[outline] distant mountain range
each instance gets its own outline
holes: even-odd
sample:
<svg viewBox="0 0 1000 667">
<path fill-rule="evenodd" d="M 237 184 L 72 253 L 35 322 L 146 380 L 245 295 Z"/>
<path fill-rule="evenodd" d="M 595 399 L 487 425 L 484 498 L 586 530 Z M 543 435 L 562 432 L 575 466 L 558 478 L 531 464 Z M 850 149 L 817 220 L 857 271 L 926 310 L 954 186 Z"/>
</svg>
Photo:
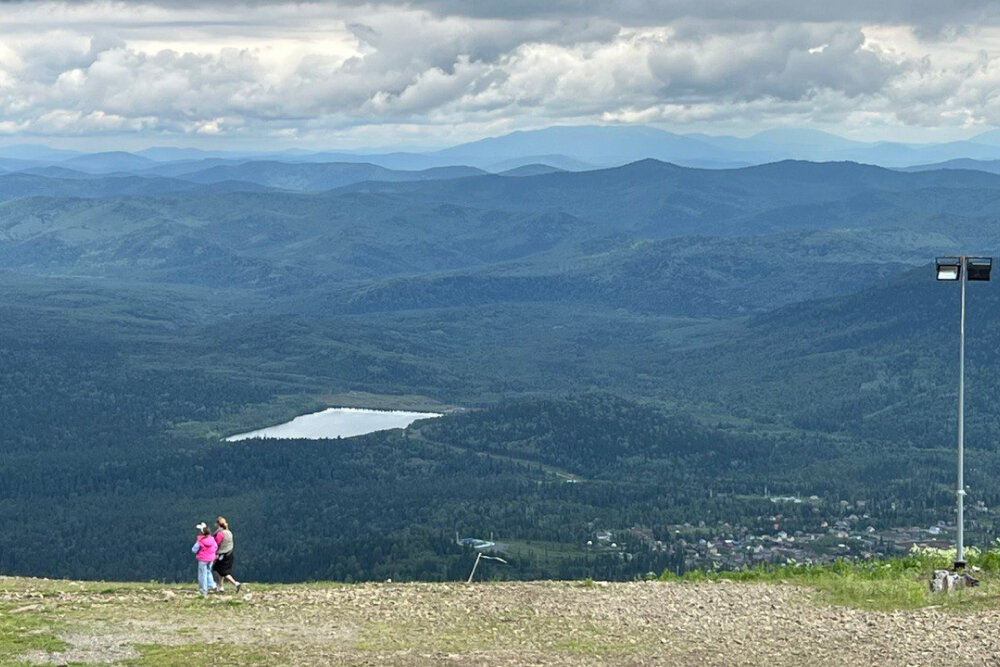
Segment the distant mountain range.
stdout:
<svg viewBox="0 0 1000 667">
<path fill-rule="evenodd" d="M 937 163 L 917 165 L 907 167 L 900 170 L 911 172 L 940 170 L 943 169 L 953 169 L 977 171 L 1000 174 L 1000 159 L 994 160 L 977 160 L 966 158 L 960 158 Z"/>
<path fill-rule="evenodd" d="M 1000 130 L 991 130 L 964 141 L 918 144 L 894 142 L 859 142 L 812 129 L 774 129 L 743 137 L 697 133 L 679 134 L 647 126 L 614 125 L 610 126 L 558 126 L 482 139 L 440 150 L 420 152 L 360 152 L 319 150 L 259 151 L 217 151 L 192 148 L 153 147 L 131 153 L 120 151 L 85 153 L 34 145 L 0 146 L 0 170 L 9 171 L 55 167 L 91 174 L 138 173 L 175 177 L 219 167 L 235 168 L 250 162 L 293 164 L 363 164 L 396 171 L 415 171 L 460 166 L 497 173 L 532 165 L 543 165 L 560 170 L 577 171 L 621 165 L 649 158 L 695 168 L 730 168 L 793 159 L 815 161 L 851 161 L 893 168 L 966 168 L 993 171 L 986 163 L 1000 159 Z M 307 175 L 304 166 L 294 175 L 272 173 L 262 185 L 286 183 L 296 187 L 304 182 L 312 187 L 335 187 L 344 178 Z M 242 174 L 219 172 L 198 177 L 242 180 Z"/>
<path fill-rule="evenodd" d="M 842 275 L 843 264 L 873 265 L 873 275 L 882 275 L 963 245 L 985 250 L 1000 248 L 990 202 L 1000 196 L 1000 176 L 981 172 L 944 170 L 909 173 L 850 163 L 783 162 L 731 170 L 701 170 L 648 160 L 589 172 L 562 172 L 534 166 L 500 176 L 465 167 L 401 173 L 369 165 L 253 162 L 198 171 L 181 178 L 112 175 L 65 178 L 18 172 L 0 175 L 1 264 L 34 272 L 175 280 L 212 286 L 256 280 L 303 289 L 336 281 L 375 280 L 367 288 L 324 296 L 321 302 L 355 311 L 482 304 L 494 299 L 627 304 L 634 309 L 687 315 L 716 315 L 760 311 L 796 299 L 841 293 L 867 281 L 867 275 Z M 791 251 L 815 255 L 816 280 L 786 285 L 789 269 L 783 257 Z M 701 288 L 692 292 L 686 282 L 686 275 L 704 275 Z"/>
<path fill-rule="evenodd" d="M 743 166 L 792 159 L 816 161 L 851 161 L 896 168 L 963 158 L 978 160 L 1000 159 L 1000 136 L 994 130 L 968 140 L 933 144 L 909 144 L 894 142 L 857 142 L 821 131 L 797 129 L 778 129 L 765 131 L 749 137 L 715 136 L 700 134 L 677 134 L 645 126 L 577 126 L 573 127 L 553 127 L 541 130 L 518 132 L 461 145 L 428 155 L 431 158 L 487 168 L 499 159 L 508 160 L 540 155 L 561 155 L 595 166 L 613 166 L 648 158 L 694 167 L 713 168 Z M 536 161 L 552 164 L 543 159 Z"/>
</svg>

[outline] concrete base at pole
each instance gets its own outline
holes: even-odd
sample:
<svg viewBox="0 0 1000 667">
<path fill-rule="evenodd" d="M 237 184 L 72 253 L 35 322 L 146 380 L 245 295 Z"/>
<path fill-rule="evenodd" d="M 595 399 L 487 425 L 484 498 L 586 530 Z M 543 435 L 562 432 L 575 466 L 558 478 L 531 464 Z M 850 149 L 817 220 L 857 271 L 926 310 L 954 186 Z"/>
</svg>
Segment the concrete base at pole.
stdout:
<svg viewBox="0 0 1000 667">
<path fill-rule="evenodd" d="M 929 582 L 929 587 L 931 592 L 952 592 L 963 588 L 974 587 L 979 584 L 979 580 L 967 573 L 963 572 L 954 572 L 942 569 L 934 571 Z"/>
</svg>

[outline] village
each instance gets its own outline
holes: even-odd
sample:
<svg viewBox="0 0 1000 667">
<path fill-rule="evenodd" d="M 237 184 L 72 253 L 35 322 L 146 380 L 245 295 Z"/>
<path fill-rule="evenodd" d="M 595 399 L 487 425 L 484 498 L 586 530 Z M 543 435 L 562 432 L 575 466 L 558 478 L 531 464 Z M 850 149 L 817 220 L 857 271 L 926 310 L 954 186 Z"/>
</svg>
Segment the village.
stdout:
<svg viewBox="0 0 1000 667">
<path fill-rule="evenodd" d="M 756 517 L 753 528 L 720 521 L 714 526 L 703 521 L 671 525 L 666 539 L 658 539 L 652 530 L 636 526 L 626 530 L 596 530 L 586 546 L 588 550 L 599 552 L 617 552 L 626 560 L 641 550 L 672 552 L 682 557 L 683 567 L 678 557 L 678 571 L 696 570 L 730 570 L 767 564 L 812 564 L 828 562 L 838 559 L 866 559 L 905 554 L 915 547 L 946 548 L 954 546 L 955 523 L 942 520 L 926 526 L 889 526 L 865 511 L 866 501 L 825 503 L 817 497 L 774 496 L 770 498 L 775 513 Z M 803 521 L 800 516 L 787 516 L 782 510 L 783 505 L 811 505 L 816 515 L 813 520 Z M 972 526 L 986 523 L 991 510 L 980 500 L 969 507 Z"/>
</svg>

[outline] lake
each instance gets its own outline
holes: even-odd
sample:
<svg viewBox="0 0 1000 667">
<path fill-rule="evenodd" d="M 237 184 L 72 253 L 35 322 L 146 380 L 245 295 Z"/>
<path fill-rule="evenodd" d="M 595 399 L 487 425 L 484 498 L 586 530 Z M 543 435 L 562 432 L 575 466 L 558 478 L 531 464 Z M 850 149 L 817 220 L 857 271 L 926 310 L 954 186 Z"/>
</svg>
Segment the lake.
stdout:
<svg viewBox="0 0 1000 667">
<path fill-rule="evenodd" d="M 428 413 L 401 411 L 389 411 L 347 408 L 329 408 L 322 411 L 299 416 L 285 423 L 227 437 L 225 440 L 231 442 L 256 438 L 271 439 L 330 439 L 363 435 L 380 431 L 407 427 L 416 420 L 440 417 L 440 413 Z"/>
</svg>

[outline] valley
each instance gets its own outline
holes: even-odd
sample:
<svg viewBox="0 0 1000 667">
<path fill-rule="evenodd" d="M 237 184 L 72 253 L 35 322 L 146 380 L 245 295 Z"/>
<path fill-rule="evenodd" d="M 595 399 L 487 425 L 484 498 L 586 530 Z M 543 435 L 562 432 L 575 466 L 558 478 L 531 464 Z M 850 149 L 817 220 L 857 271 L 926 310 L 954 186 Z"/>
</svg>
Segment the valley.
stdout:
<svg viewBox="0 0 1000 667">
<path fill-rule="evenodd" d="M 647 573 L 745 564 L 745 550 L 717 546 L 744 542 L 771 560 L 891 553 L 904 549 L 909 529 L 951 531 L 955 291 L 934 282 L 928 265 L 936 254 L 971 247 L 988 254 L 1000 237 L 989 203 L 1000 197 L 1000 176 L 951 170 L 904 173 L 856 164 L 783 163 L 730 170 L 689 169 L 648 160 L 607 170 L 499 175 L 439 170 L 406 180 L 365 181 L 319 192 L 245 188 L 241 180 L 202 179 L 213 191 L 160 188 L 159 175 L 32 175 L 45 189 L 0 202 L 0 413 L 6 424 L 0 484 L 0 526 L 5 533 L 42 537 L 47 516 L 64 526 L 41 566 L 17 541 L 0 542 L 0 566 L 5 572 L 66 577 L 126 578 L 139 565 L 158 579 L 186 579 L 186 559 L 174 546 L 194 517 L 225 513 L 240 529 L 246 569 L 264 581 L 459 579 L 466 555 L 453 541 L 455 530 L 522 546 L 500 578 L 633 578 Z M 971 502 L 1000 508 L 995 440 L 998 295 L 990 282 L 970 287 L 968 474 Z M 225 442 L 221 440 L 333 405 L 446 413 L 439 420 L 338 441 Z M 112 560 L 90 516 L 124 527 L 136 513 L 149 519 L 134 555 Z M 967 531 L 976 544 L 994 539 L 993 509 L 975 515 Z M 611 531 L 621 549 L 587 550 L 597 531 Z M 824 504 L 776 508 L 770 497 L 813 497 Z M 328 178 L 330 166 L 297 164 L 298 178 Z M 309 537 L 289 544 L 273 526 L 290 523 Z M 840 503 L 868 508 L 849 531 L 835 526 L 852 516 Z M 282 173 L 281 164 L 263 164 L 261 173 Z"/>
<path fill-rule="evenodd" d="M 388 665 L 959 666 L 1000 664 L 1000 336 L 1000 201 L 1000 10 L 985 2 L 688 2 L 357 0 L 0 0 L 0 666 Z"/>
</svg>

